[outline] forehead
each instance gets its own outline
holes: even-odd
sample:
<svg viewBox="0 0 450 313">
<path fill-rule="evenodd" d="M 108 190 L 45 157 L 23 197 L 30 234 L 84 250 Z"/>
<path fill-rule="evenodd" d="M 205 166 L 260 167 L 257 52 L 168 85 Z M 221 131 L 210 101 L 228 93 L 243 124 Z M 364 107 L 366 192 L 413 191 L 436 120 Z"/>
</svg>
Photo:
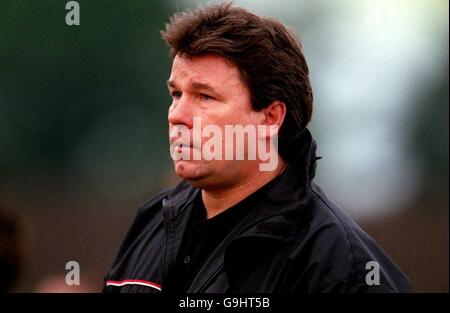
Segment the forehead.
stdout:
<svg viewBox="0 0 450 313">
<path fill-rule="evenodd" d="M 190 82 L 199 81 L 205 82 L 215 87 L 223 87 L 235 84 L 242 84 L 239 71 L 237 67 L 220 55 L 212 54 L 205 55 L 190 57 L 176 55 L 173 62 L 170 80 L 181 84 L 184 81 Z"/>
</svg>

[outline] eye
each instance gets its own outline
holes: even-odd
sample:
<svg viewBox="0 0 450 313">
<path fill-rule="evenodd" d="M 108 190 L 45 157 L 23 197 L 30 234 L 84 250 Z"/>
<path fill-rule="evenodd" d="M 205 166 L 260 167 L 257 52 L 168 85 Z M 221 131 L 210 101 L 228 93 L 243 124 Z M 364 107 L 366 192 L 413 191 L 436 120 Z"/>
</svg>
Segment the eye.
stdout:
<svg viewBox="0 0 450 313">
<path fill-rule="evenodd" d="M 182 93 L 179 91 L 172 91 L 170 94 L 172 98 L 177 99 L 181 97 Z"/>
<path fill-rule="evenodd" d="M 201 100 L 207 101 L 209 100 L 213 100 L 214 98 L 206 94 L 200 94 L 200 96 L 199 96 Z"/>
</svg>

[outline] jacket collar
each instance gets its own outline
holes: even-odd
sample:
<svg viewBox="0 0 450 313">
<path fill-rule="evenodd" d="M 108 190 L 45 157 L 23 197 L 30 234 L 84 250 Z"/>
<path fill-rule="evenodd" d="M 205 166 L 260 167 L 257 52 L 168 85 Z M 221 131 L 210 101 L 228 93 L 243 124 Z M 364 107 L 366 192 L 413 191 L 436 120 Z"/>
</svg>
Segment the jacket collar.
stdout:
<svg viewBox="0 0 450 313">
<path fill-rule="evenodd" d="M 245 228 L 241 234 L 241 237 L 258 237 L 262 239 L 269 239 L 283 241 L 290 241 L 296 233 L 301 212 L 309 198 L 310 193 L 308 192 L 315 174 L 317 157 L 316 152 L 317 144 L 313 139 L 308 129 L 306 129 L 302 136 L 298 155 L 288 165 L 285 171 L 265 186 L 266 190 L 253 211 Z"/>
</svg>

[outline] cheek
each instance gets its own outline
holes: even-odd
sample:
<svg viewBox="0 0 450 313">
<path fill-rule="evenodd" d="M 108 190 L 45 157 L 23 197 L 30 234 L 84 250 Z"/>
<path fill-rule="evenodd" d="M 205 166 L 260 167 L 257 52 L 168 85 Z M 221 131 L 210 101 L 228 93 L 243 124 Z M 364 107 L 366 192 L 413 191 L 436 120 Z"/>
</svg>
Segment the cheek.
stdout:
<svg viewBox="0 0 450 313">
<path fill-rule="evenodd" d="M 238 109 L 234 109 L 230 107 L 228 108 L 223 108 L 214 112 L 209 112 L 202 115 L 202 125 L 212 124 L 218 126 L 222 128 L 226 125 L 242 125 L 244 126 L 250 124 L 254 124 L 255 118 L 253 114 L 247 110 Z"/>
</svg>

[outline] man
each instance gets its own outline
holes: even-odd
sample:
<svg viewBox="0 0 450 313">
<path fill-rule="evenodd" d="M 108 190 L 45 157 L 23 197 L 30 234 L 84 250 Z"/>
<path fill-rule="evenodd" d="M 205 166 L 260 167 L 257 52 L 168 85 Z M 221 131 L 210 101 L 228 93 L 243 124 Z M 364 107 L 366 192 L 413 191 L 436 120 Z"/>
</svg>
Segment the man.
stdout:
<svg viewBox="0 0 450 313">
<path fill-rule="evenodd" d="M 311 117 L 313 97 L 306 63 L 300 44 L 295 35 L 277 20 L 258 16 L 229 4 L 219 4 L 175 15 L 161 35 L 170 47 L 173 63 L 168 85 L 172 100 L 168 115 L 170 144 L 176 174 L 184 179 L 178 186 L 159 195 L 142 206 L 105 280 L 104 292 L 162 292 L 173 293 L 196 292 L 267 292 L 274 293 L 327 292 L 405 292 L 411 288 L 408 279 L 371 239 L 313 183 L 316 164 L 316 144 L 306 126 Z M 241 126 L 246 129 L 242 142 L 229 143 L 239 132 L 229 134 L 230 126 Z M 219 134 L 224 135 L 211 144 L 212 137 Z M 255 158 L 255 146 L 259 150 Z"/>
</svg>

